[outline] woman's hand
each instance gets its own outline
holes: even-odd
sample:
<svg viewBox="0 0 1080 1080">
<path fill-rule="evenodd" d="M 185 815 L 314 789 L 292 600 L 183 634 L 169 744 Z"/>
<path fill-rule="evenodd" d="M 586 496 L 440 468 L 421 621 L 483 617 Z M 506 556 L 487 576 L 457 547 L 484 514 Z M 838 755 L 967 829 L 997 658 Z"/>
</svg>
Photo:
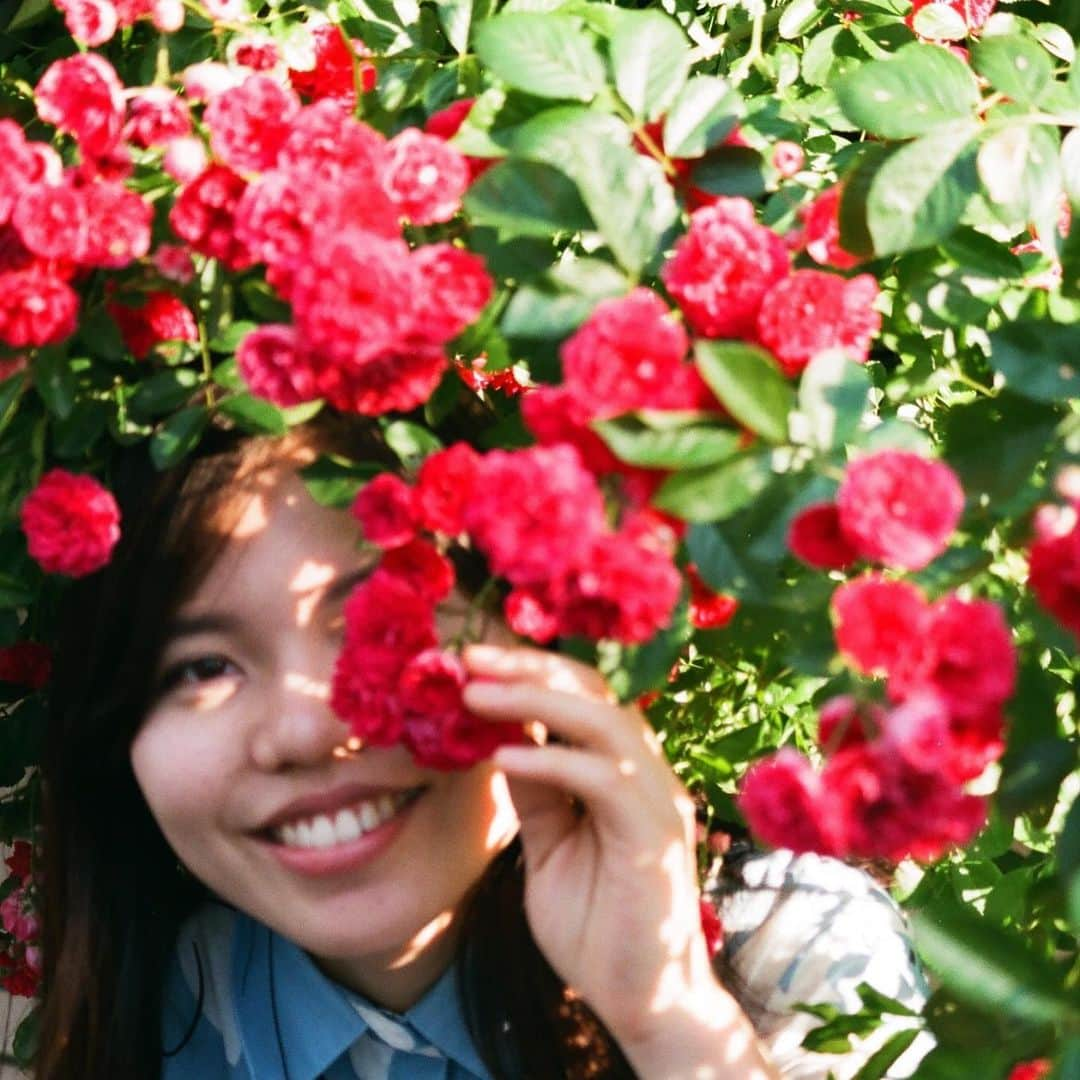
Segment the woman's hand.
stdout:
<svg viewBox="0 0 1080 1080">
<path fill-rule="evenodd" d="M 486 719 L 541 725 L 560 742 L 499 748 L 494 761 L 505 772 L 519 817 L 526 867 L 525 908 L 535 940 L 557 973 L 589 1002 L 641 1076 L 767 1077 L 747 1019 L 714 978 L 701 928 L 694 852 L 695 820 L 692 800 L 667 764 L 657 738 L 639 710 L 619 707 L 596 670 L 557 654 L 529 649 L 479 645 L 466 648 L 464 659 L 472 678 L 464 693 L 467 707 Z"/>
</svg>

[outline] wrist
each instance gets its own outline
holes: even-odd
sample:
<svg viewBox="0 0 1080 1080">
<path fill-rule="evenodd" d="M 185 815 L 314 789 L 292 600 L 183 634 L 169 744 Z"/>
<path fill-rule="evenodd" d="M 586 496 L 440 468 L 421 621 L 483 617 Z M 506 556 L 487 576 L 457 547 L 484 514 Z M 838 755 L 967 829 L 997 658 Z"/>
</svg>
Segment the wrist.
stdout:
<svg viewBox="0 0 1080 1080">
<path fill-rule="evenodd" d="M 735 999 L 711 974 L 678 992 L 658 996 L 657 1006 L 647 1025 L 643 1025 L 629 1039 L 618 1039 L 620 1047 L 637 1076 L 644 1080 L 772 1080 L 776 1075 L 759 1044 L 751 1023 Z"/>
</svg>

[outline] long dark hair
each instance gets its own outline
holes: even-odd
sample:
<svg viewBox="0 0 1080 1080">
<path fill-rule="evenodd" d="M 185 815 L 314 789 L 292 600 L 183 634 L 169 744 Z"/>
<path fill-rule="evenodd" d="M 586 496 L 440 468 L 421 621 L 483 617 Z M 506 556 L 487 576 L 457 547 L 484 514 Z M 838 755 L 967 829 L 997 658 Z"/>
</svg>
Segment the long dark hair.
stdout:
<svg viewBox="0 0 1080 1080">
<path fill-rule="evenodd" d="M 272 442 L 214 430 L 184 466 L 156 474 L 142 448 L 118 456 L 108 481 L 122 508 L 123 535 L 108 568 L 70 587 L 59 633 L 43 764 L 43 935 L 44 997 L 35 1074 L 38 1080 L 152 1080 L 160 1075 L 162 994 L 167 968 L 181 922 L 210 894 L 198 881 L 182 872 L 136 785 L 128 752 L 150 699 L 153 673 L 169 618 L 207 569 L 217 552 L 205 524 L 210 509 L 242 467 L 279 456 Z M 523 869 L 520 848 L 516 841 L 496 858 L 472 896 L 459 958 L 464 1013 L 479 1051 L 495 1077 L 632 1078 L 633 1074 L 615 1043 L 586 1005 L 561 983 L 533 941 L 522 907 Z M 371 423 L 327 420 L 314 424 L 309 435 L 315 448 L 392 464 Z"/>
</svg>

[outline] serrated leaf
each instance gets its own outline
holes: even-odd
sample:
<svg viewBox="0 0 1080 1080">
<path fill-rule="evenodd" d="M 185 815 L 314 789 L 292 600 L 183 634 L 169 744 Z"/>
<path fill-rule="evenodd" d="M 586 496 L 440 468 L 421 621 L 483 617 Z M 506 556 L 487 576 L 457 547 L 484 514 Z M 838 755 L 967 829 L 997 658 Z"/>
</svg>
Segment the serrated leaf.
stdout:
<svg viewBox="0 0 1080 1080">
<path fill-rule="evenodd" d="M 283 435 L 288 429 L 288 425 L 280 409 L 269 401 L 248 393 L 238 393 L 224 399 L 218 403 L 217 409 L 236 423 L 242 429 L 253 434 L 262 434 Z"/>
<path fill-rule="evenodd" d="M 1015 228 L 1034 221 L 1040 232 L 1056 228 L 1059 199 L 1062 187 L 1060 167 L 1060 141 L 1056 130 L 1043 125 L 1014 124 L 999 131 L 985 140 L 978 153 L 978 172 L 992 208 L 1003 223 Z"/>
<path fill-rule="evenodd" d="M 665 117 L 663 132 L 663 142 L 666 153 L 673 158 L 696 158 L 720 143 L 732 130 L 745 111 L 742 100 L 726 81 L 716 76 L 698 75 L 689 79 Z"/>
<path fill-rule="evenodd" d="M 691 184 L 712 195 L 749 198 L 757 198 L 766 191 L 768 167 L 762 154 L 751 147 L 739 146 L 724 146 L 713 151 L 693 167 L 691 174 Z"/>
<path fill-rule="evenodd" d="M 994 925 L 971 909 L 951 899 L 941 898 L 925 908 L 911 913 L 911 920 L 919 953 L 949 991 L 962 1001 L 993 1015 L 1002 1015 L 1027 1024 L 1076 1024 L 1080 1019 L 1080 999 L 1075 992 L 1064 989 L 1062 975 L 1019 935 Z"/>
<path fill-rule="evenodd" d="M 354 462 L 340 455 L 322 454 L 314 462 L 298 471 L 310 495 L 320 505 L 343 509 L 351 504 L 360 488 L 375 475 L 386 470 L 384 466 L 371 462 Z"/>
<path fill-rule="evenodd" d="M 559 170 L 542 162 L 513 160 L 502 162 L 487 171 L 471 185 L 464 199 L 465 210 L 474 225 L 489 225 L 514 235 L 549 237 L 558 232 L 574 233 L 594 228 L 593 222 L 573 181 Z"/>
<path fill-rule="evenodd" d="M 869 1057 L 853 1078 L 853 1080 L 880 1080 L 887 1075 L 890 1068 L 907 1050 L 920 1034 L 920 1029 L 913 1027 L 896 1032 L 876 1051 Z"/>
<path fill-rule="evenodd" d="M 49 412 L 62 419 L 69 415 L 75 403 L 77 388 L 76 382 L 66 350 L 61 347 L 42 348 L 35 358 L 33 364 L 34 386 Z"/>
<path fill-rule="evenodd" d="M 644 468 L 677 470 L 712 465 L 727 459 L 735 453 L 740 443 L 739 432 L 716 426 L 693 426 L 670 430 L 656 430 L 643 425 L 634 418 L 627 418 L 594 422 L 593 427 L 616 457 L 628 464 Z"/>
<path fill-rule="evenodd" d="M 191 368 L 175 368 L 156 373 L 138 383 L 128 403 L 128 412 L 136 422 L 148 422 L 176 409 L 188 401 L 200 382 L 200 374 Z"/>
<path fill-rule="evenodd" d="M 758 347 L 741 342 L 699 341 L 695 349 L 695 360 L 703 378 L 724 406 L 736 420 L 768 441 L 778 443 L 786 442 L 788 435 L 788 417 L 795 403 L 795 394 L 790 384 L 781 373 L 771 355 Z"/>
<path fill-rule="evenodd" d="M 991 351 L 989 363 L 1005 380 L 1010 390 L 1032 400 L 1056 403 L 1080 396 L 1080 368 L 1076 365 L 1080 353 L 1080 327 L 1030 320 L 1008 324 L 990 335 Z"/>
<path fill-rule="evenodd" d="M 208 412 L 204 406 L 192 406 L 174 414 L 151 436 L 149 449 L 152 461 L 158 470 L 163 470 L 178 463 L 197 446 L 210 418 Z"/>
<path fill-rule="evenodd" d="M 860 129 L 883 138 L 906 139 L 923 135 L 961 120 L 972 119 L 981 99 L 979 87 L 969 67 L 946 49 L 937 45 L 916 43 L 902 47 L 891 60 L 870 61 L 843 77 L 836 84 L 835 91 L 844 114 Z"/>
<path fill-rule="evenodd" d="M 871 380 L 865 367 L 840 350 L 833 350 L 814 357 L 803 373 L 798 392 L 798 408 L 806 423 L 809 444 L 824 451 L 842 448 L 854 435 L 869 404 Z"/>
<path fill-rule="evenodd" d="M 987 79 L 993 88 L 1018 103 L 1032 105 L 1037 104 L 1045 94 L 1053 79 L 1053 64 L 1045 49 L 1030 39 L 1018 34 L 983 36 L 971 49 L 971 63 L 974 70 Z"/>
<path fill-rule="evenodd" d="M 976 128 L 965 126 L 928 135 L 902 147 L 888 158 L 875 173 L 867 199 L 867 224 L 876 254 L 892 254 L 926 247 L 946 238 L 958 224 L 971 197 L 977 189 L 974 139 Z"/>
<path fill-rule="evenodd" d="M 785 40 L 792 40 L 801 37 L 822 19 L 828 10 L 825 4 L 817 0 L 793 0 L 783 8 L 778 26 L 779 36 Z"/>
<path fill-rule="evenodd" d="M 965 40 L 969 33 L 967 22 L 962 14 L 945 3 L 931 3 L 915 13 L 912 28 L 919 37 L 936 42 Z"/>
<path fill-rule="evenodd" d="M 443 448 L 443 444 L 437 435 L 424 426 L 407 420 L 397 420 L 386 425 L 383 430 L 383 437 L 386 443 L 404 465 L 411 467 L 430 454 Z"/>
<path fill-rule="evenodd" d="M 608 46 L 616 87 L 622 99 L 636 117 L 648 121 L 665 112 L 685 85 L 690 67 L 690 50 L 682 31 L 674 20 L 659 11 L 621 11 Z"/>
<path fill-rule="evenodd" d="M 605 69 L 603 61 L 590 36 L 583 30 L 580 20 L 564 15 L 521 12 L 502 14 L 481 23 L 474 33 L 474 45 L 481 62 L 506 84 L 541 97 L 590 101 L 605 84 Z"/>
<path fill-rule="evenodd" d="M 676 473 L 667 479 L 653 498 L 653 505 L 689 522 L 705 522 L 723 520 L 752 502 L 770 482 L 772 475 L 768 454 L 749 452 L 733 458 L 719 465 Z"/>
</svg>

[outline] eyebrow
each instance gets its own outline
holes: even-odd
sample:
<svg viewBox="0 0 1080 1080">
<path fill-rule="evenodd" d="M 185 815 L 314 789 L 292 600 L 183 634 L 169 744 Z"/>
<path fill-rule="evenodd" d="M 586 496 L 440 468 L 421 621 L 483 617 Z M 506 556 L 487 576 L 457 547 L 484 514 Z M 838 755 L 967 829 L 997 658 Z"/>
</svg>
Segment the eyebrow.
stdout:
<svg viewBox="0 0 1080 1080">
<path fill-rule="evenodd" d="M 225 634 L 237 632 L 241 625 L 241 619 L 227 612 L 210 612 L 191 616 L 178 615 L 171 621 L 166 629 L 165 644 L 182 638 L 207 633 L 220 633 Z M 342 575 L 331 582 L 319 602 L 319 606 L 336 605 L 344 601 L 354 588 L 372 574 L 377 564 L 376 560 Z"/>
</svg>

